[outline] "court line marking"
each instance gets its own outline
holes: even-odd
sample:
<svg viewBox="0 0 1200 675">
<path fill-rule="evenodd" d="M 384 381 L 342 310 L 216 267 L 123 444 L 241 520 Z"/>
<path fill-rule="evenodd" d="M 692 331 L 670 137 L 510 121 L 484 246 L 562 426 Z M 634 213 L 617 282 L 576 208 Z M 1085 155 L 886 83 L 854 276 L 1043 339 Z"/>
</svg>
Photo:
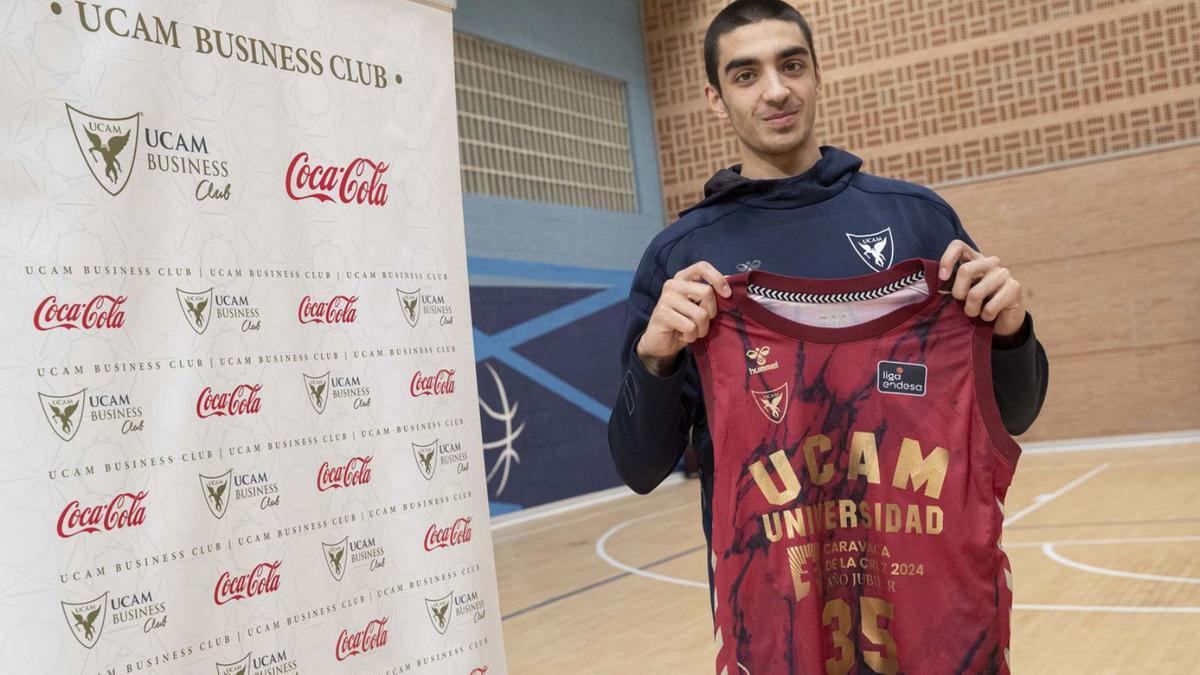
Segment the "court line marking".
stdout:
<svg viewBox="0 0 1200 675">
<path fill-rule="evenodd" d="M 1120 606 L 1086 605 L 1034 604 L 1014 604 L 1013 609 L 1020 610 L 1064 611 L 1075 612 L 1110 613 L 1175 613 L 1200 614 L 1200 607 L 1192 606 Z"/>
<path fill-rule="evenodd" d="M 1049 544 L 1056 546 L 1075 545 L 1106 545 L 1140 543 L 1176 543 L 1200 541 L 1200 535 L 1179 535 L 1177 536 L 1162 536 L 1094 539 L 1039 541 L 1008 543 L 1003 544 L 1005 550 L 1021 547 L 1039 547 Z"/>
<path fill-rule="evenodd" d="M 539 602 L 532 605 L 502 616 L 502 622 L 520 615 L 579 594 L 631 575 L 629 572 L 623 572 L 598 581 Z M 643 570 L 707 548 L 702 545 L 676 553 L 643 566 Z"/>
<path fill-rule="evenodd" d="M 611 556 L 606 550 L 606 544 L 609 538 L 628 525 L 644 520 L 661 517 L 663 513 L 674 510 L 679 510 L 685 506 L 691 508 L 693 503 L 660 512 L 646 515 L 624 521 L 607 530 L 596 542 L 595 549 L 597 556 L 610 565 L 627 573 L 650 579 L 683 586 L 708 590 L 708 582 L 701 582 L 649 572 L 622 562 Z"/>
<path fill-rule="evenodd" d="M 1108 468 L 1109 463 L 1103 463 L 1070 482 L 1052 493 L 1039 495 L 1035 498 L 1034 502 L 1018 512 L 1004 520 L 1003 525 L 1006 527 L 1062 496 Z"/>
<path fill-rule="evenodd" d="M 1022 455 L 1051 454 L 1111 449 L 1136 449 L 1200 442 L 1200 430 L 1187 430 L 1188 431 L 1139 434 L 1116 436 L 1069 439 L 1053 441 L 1044 441 L 1022 444 Z"/>
<path fill-rule="evenodd" d="M 1065 566 L 1089 573 L 1123 578 L 1171 583 L 1188 584 L 1200 584 L 1200 578 L 1170 576 L 1126 571 L 1096 566 L 1072 560 L 1062 555 L 1055 550 L 1054 544 L 1047 542 L 1041 547 L 1042 553 L 1055 562 Z"/>
<path fill-rule="evenodd" d="M 640 496 L 622 484 L 621 486 L 524 509 L 490 519 L 492 531 L 536 520 L 627 497 Z M 679 471 L 669 475 L 658 487 L 684 483 L 687 479 Z"/>
</svg>

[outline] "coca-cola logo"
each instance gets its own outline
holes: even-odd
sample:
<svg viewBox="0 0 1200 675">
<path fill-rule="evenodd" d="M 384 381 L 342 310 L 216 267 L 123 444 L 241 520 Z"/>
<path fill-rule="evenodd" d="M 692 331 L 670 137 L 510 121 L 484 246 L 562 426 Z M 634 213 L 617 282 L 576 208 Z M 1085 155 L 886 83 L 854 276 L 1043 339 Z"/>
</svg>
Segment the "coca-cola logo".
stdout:
<svg viewBox="0 0 1200 675">
<path fill-rule="evenodd" d="M 79 500 L 74 500 L 67 504 L 58 518 L 57 527 L 58 536 L 65 539 L 79 534 L 120 529 L 142 525 L 145 521 L 146 511 L 142 503 L 148 495 L 147 491 L 143 490 L 136 493 L 127 492 L 116 495 L 109 503 L 86 507 L 82 506 Z"/>
<path fill-rule="evenodd" d="M 223 572 L 217 581 L 214 591 L 214 603 L 219 606 L 229 602 L 272 593 L 278 590 L 280 585 L 279 567 L 282 563 L 281 559 L 273 562 L 262 562 L 249 572 L 234 577 L 229 571 Z"/>
<path fill-rule="evenodd" d="M 371 471 L 370 466 L 373 456 L 351 458 L 345 465 L 332 466 L 326 461 L 321 466 L 317 475 L 317 489 L 322 492 L 332 489 L 357 486 L 368 483 L 371 478 Z"/>
<path fill-rule="evenodd" d="M 420 370 L 415 373 L 410 384 L 410 392 L 413 397 L 428 395 L 445 395 L 454 393 L 454 380 L 455 370 L 445 369 L 440 369 L 436 375 L 425 376 Z"/>
<path fill-rule="evenodd" d="M 56 295 L 51 295 L 42 300 L 37 307 L 33 319 L 34 327 L 40 331 L 48 331 L 56 328 L 94 330 L 123 328 L 126 313 L 121 309 L 128 297 L 100 294 L 85 302 L 72 303 L 59 301 Z"/>
<path fill-rule="evenodd" d="M 322 324 L 341 324 L 352 323 L 356 320 L 357 311 L 355 306 L 358 296 L 337 295 L 327 301 L 319 302 L 306 295 L 301 301 L 298 308 L 298 319 L 301 324 L 317 323 Z"/>
<path fill-rule="evenodd" d="M 201 391 L 196 404 L 196 413 L 199 418 L 256 414 L 261 411 L 261 400 L 258 395 L 262 388 L 263 384 L 241 384 L 231 391 L 218 393 L 212 391 L 211 387 L 206 387 Z"/>
<path fill-rule="evenodd" d="M 425 536 L 424 547 L 426 551 L 432 551 L 436 549 L 450 547 L 470 542 L 472 534 L 470 525 L 471 517 L 459 517 L 451 526 L 439 527 L 435 524 L 429 527 Z"/>
<path fill-rule="evenodd" d="M 321 202 L 339 201 L 344 204 L 368 204 L 374 206 L 383 206 L 387 201 L 387 184 L 383 182 L 382 175 L 390 168 L 388 164 L 361 157 L 351 160 L 345 167 L 321 165 L 310 163 L 308 152 L 300 152 L 294 156 L 287 169 L 286 184 L 287 195 L 293 200 L 316 199 Z"/>
<path fill-rule="evenodd" d="M 489 666 L 485 665 L 485 666 L 478 667 L 472 670 L 468 675 L 486 675 L 488 670 Z"/>
<path fill-rule="evenodd" d="M 341 631 L 337 640 L 335 651 L 335 658 L 339 661 L 383 647 L 387 644 L 388 633 L 386 627 L 390 617 L 385 617 L 371 620 L 362 630 L 352 633 L 345 629 Z"/>
</svg>

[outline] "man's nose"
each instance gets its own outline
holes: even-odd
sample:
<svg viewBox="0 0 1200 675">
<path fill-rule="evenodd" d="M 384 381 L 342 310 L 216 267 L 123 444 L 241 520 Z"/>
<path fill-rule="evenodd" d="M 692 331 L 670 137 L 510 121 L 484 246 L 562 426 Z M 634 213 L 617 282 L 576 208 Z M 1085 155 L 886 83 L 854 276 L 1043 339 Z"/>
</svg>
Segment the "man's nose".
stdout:
<svg viewBox="0 0 1200 675">
<path fill-rule="evenodd" d="M 790 92 L 783 82 L 778 73 L 770 72 L 765 77 L 764 88 L 762 96 L 764 101 L 770 103 L 779 103 L 785 100 L 788 96 Z"/>
</svg>

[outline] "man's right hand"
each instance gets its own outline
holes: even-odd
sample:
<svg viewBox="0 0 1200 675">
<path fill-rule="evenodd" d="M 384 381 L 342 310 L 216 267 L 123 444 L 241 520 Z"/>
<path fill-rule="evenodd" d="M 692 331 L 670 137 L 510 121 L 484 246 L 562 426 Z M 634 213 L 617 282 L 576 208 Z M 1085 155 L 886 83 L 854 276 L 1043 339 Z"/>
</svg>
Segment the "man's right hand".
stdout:
<svg viewBox="0 0 1200 675">
<path fill-rule="evenodd" d="M 732 292 L 726 278 L 710 263 L 701 261 L 681 270 L 664 283 L 660 297 L 652 313 L 648 324 L 636 348 L 636 353 L 650 372 L 663 377 L 672 372 L 676 356 L 686 346 L 707 335 L 710 321 L 716 316 L 717 311 L 714 291 L 728 298 Z"/>
</svg>

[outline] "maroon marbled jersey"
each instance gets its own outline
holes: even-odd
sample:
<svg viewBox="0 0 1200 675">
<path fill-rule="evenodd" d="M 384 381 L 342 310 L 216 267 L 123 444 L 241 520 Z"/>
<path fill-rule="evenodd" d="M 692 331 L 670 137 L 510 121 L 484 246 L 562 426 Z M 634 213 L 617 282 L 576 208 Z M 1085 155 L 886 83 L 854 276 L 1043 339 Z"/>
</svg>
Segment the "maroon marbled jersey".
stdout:
<svg viewBox="0 0 1200 675">
<path fill-rule="evenodd" d="M 694 344 L 714 444 L 712 546 L 717 674 L 740 675 L 855 673 L 1006 673 L 1011 603 L 1011 569 L 1000 545 L 1003 503 L 1021 449 L 1003 427 L 993 395 L 990 368 L 991 324 L 964 314 L 962 303 L 938 291 L 937 262 L 911 259 L 879 273 L 841 280 L 801 279 L 754 271 L 730 277 L 732 298 L 718 298 L 719 311 L 706 338 Z"/>
</svg>

